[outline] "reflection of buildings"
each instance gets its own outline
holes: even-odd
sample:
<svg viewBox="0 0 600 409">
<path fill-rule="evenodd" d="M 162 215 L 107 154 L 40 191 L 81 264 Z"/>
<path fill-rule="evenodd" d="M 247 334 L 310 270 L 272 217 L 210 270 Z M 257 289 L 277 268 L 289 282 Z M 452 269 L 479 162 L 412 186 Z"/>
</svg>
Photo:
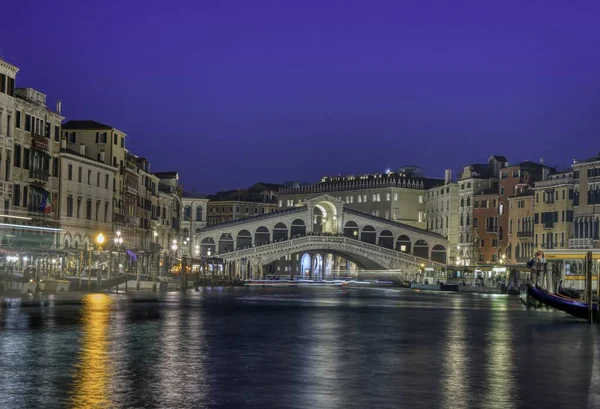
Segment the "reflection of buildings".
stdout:
<svg viewBox="0 0 600 409">
<path fill-rule="evenodd" d="M 454 265 L 457 255 L 457 248 L 459 241 L 459 219 L 458 214 L 459 206 L 459 191 L 458 184 L 451 181 L 451 170 L 446 170 L 444 183 L 431 188 L 425 192 L 426 212 L 426 222 L 427 230 L 432 231 L 445 237 L 448 239 L 449 249 L 448 254 L 449 258 L 448 262 Z"/>
<path fill-rule="evenodd" d="M 273 212 L 277 207 L 277 193 L 281 185 L 262 183 L 257 183 L 247 189 L 241 189 L 221 192 L 208 196 L 207 221 L 209 225 L 231 221 Z"/>
<path fill-rule="evenodd" d="M 407 224 L 422 228 L 426 228 L 425 219 L 425 190 L 443 182 L 443 180 L 427 178 L 422 175 L 420 168 L 406 167 L 395 172 L 377 173 L 354 176 L 333 176 L 323 177 L 321 181 L 315 184 L 294 184 L 280 189 L 278 194 L 279 202 L 279 207 L 288 208 L 323 194 L 328 194 L 344 202 L 348 208 L 390 220 Z"/>
</svg>

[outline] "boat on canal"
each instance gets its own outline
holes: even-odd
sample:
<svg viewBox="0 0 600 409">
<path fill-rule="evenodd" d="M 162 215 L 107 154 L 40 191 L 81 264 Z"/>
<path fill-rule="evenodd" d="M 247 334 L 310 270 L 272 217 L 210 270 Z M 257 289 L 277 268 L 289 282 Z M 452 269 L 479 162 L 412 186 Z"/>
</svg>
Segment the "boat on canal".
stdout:
<svg viewBox="0 0 600 409">
<path fill-rule="evenodd" d="M 528 284 L 527 291 L 529 296 L 542 304 L 543 304 L 582 319 L 588 319 L 589 315 L 589 304 L 557 293 L 550 292 L 537 285 Z M 598 315 L 598 306 L 593 304 L 592 319 L 595 320 Z"/>
</svg>

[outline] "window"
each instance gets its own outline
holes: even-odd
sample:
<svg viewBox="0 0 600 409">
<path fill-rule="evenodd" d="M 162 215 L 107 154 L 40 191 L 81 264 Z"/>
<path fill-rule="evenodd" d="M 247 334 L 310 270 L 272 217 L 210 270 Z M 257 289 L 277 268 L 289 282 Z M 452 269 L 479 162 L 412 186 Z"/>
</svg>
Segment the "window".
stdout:
<svg viewBox="0 0 600 409">
<path fill-rule="evenodd" d="M 105 176 L 105 188 L 108 189 L 109 187 L 109 176 L 107 173 Z"/>
<path fill-rule="evenodd" d="M 12 125 L 11 121 L 12 117 L 10 114 L 7 114 L 7 130 L 6 134 L 8 138 L 12 137 Z"/>
<path fill-rule="evenodd" d="M 60 142 L 60 128 L 59 126 L 55 126 L 54 129 L 54 140 L 58 142 L 59 140 Z"/>
<path fill-rule="evenodd" d="M 86 219 L 88 220 L 92 220 L 92 199 L 87 199 L 86 206 Z"/>
<path fill-rule="evenodd" d="M 492 245 L 494 248 L 498 247 L 498 241 L 497 239 L 493 239 L 492 241 Z"/>
<path fill-rule="evenodd" d="M 424 201 L 424 197 L 421 195 L 419 195 L 419 203 L 423 203 Z"/>
<path fill-rule="evenodd" d="M 67 174 L 68 172 L 67 178 L 68 176 L 68 180 L 72 180 L 72 164 L 69 164 L 68 166 L 68 170 Z"/>
<path fill-rule="evenodd" d="M 98 172 L 97 175 L 97 187 L 100 187 L 100 172 Z"/>
<path fill-rule="evenodd" d="M 22 128 L 21 127 L 21 111 L 16 111 L 15 127 L 18 129 Z"/>
<path fill-rule="evenodd" d="M 19 144 L 15 144 L 14 147 L 14 166 L 20 168 L 21 166 L 21 147 Z"/>
<path fill-rule="evenodd" d="M 390 193 L 386 193 L 386 201 L 390 201 L 391 199 L 391 195 Z"/>
<path fill-rule="evenodd" d="M 105 202 L 104 213 L 104 222 L 108 222 L 108 215 L 109 203 L 107 202 Z"/>
<path fill-rule="evenodd" d="M 82 183 L 82 169 L 81 165 L 78 169 L 78 182 L 81 183 Z"/>
<path fill-rule="evenodd" d="M 481 239 L 480 242 L 480 247 L 482 247 L 483 249 L 484 245 L 484 239 Z"/>
<path fill-rule="evenodd" d="M 124 136 L 122 136 L 121 139 L 120 144 L 122 149 L 123 147 L 124 149 Z"/>
<path fill-rule="evenodd" d="M 21 193 L 20 190 L 20 185 L 15 183 L 13 186 L 13 206 L 20 206 Z"/>
<path fill-rule="evenodd" d="M 478 227 L 477 225 L 477 221 L 478 219 L 477 218 L 473 218 L 473 228 L 477 228 Z"/>
<path fill-rule="evenodd" d="M 500 187 L 500 196 L 503 196 L 504 194 L 504 187 Z"/>
<path fill-rule="evenodd" d="M 360 194 L 357 199 L 358 199 L 357 202 L 360 203 L 362 202 L 362 197 Z"/>
<path fill-rule="evenodd" d="M 394 193 L 394 200 L 397 201 L 398 199 L 398 193 Z"/>
<path fill-rule="evenodd" d="M 30 165 L 30 151 L 28 148 L 24 148 L 23 155 L 23 169 L 28 169 L 30 168 L 29 163 Z"/>
<path fill-rule="evenodd" d="M 25 128 L 24 130 L 28 132 L 31 132 L 32 124 L 32 119 L 30 115 L 28 114 L 26 114 L 25 117 Z"/>
<path fill-rule="evenodd" d="M 372 196 L 372 201 L 376 202 L 375 201 L 377 200 L 377 196 L 378 195 L 374 194 Z"/>
<path fill-rule="evenodd" d="M 113 135 L 113 143 L 114 145 L 118 145 L 118 136 L 115 132 Z"/>
<path fill-rule="evenodd" d="M 67 137 L 67 141 L 69 144 L 73 144 L 76 143 L 76 132 L 66 132 Z"/>
<path fill-rule="evenodd" d="M 105 144 L 106 144 L 107 140 L 107 132 L 96 132 L 96 143 Z"/>
<path fill-rule="evenodd" d="M 90 185 L 91 185 L 91 177 L 92 171 L 88 169 L 87 180 L 87 184 Z"/>
<path fill-rule="evenodd" d="M 78 218 L 80 218 L 81 206 L 82 198 L 80 197 L 77 198 L 76 216 Z"/>
</svg>

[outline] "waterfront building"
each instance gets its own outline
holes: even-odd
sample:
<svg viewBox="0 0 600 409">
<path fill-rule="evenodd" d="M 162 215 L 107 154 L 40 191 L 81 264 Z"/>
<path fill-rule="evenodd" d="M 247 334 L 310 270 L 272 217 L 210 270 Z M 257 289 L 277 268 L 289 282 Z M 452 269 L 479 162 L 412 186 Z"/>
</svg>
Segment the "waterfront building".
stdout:
<svg viewBox="0 0 600 409">
<path fill-rule="evenodd" d="M 102 233 L 105 237 L 110 238 L 112 233 L 112 204 L 114 192 L 112 183 L 118 171 L 116 167 L 108 165 L 88 156 L 85 145 L 80 145 L 80 151 L 74 151 L 66 147 L 66 140 L 63 139 L 63 146 L 60 152 L 60 192 L 58 201 L 59 205 L 58 213 L 60 217 L 61 230 L 59 241 L 63 249 L 79 249 L 86 250 L 95 244 L 95 240 L 98 234 Z"/>
<path fill-rule="evenodd" d="M 189 256 L 199 256 L 199 244 L 193 238 L 197 234 L 207 225 L 207 213 L 209 200 L 207 195 L 190 192 L 184 192 L 181 199 L 183 211 L 181 221 L 181 239 L 183 244 L 182 251 Z M 185 243 L 187 239 L 187 245 Z"/>
<path fill-rule="evenodd" d="M 256 216 L 268 213 L 277 210 L 277 193 L 282 185 L 263 183 L 257 183 L 247 189 L 243 189 L 224 191 L 211 195 L 207 196 L 208 201 L 207 206 L 207 224 L 210 225 Z"/>
<path fill-rule="evenodd" d="M 541 163 L 537 163 L 529 161 L 525 161 L 515 165 L 505 167 L 500 171 L 498 195 L 498 229 L 497 233 L 498 249 L 498 257 L 506 256 L 509 243 L 509 239 L 507 234 L 509 221 L 509 214 L 508 210 L 509 204 L 508 199 L 519 192 L 525 191 L 533 187 L 536 182 L 546 179 L 550 172 L 555 170 Z"/>
<path fill-rule="evenodd" d="M 158 204 L 154 209 L 154 218 L 156 221 L 156 227 L 153 232 L 154 240 L 154 246 L 160 253 L 160 261 L 159 265 L 161 274 L 167 274 L 173 258 L 177 255 L 181 243 L 180 238 L 181 196 L 181 189 L 179 183 L 178 173 L 174 171 L 160 172 L 153 174 L 159 179 L 158 190 L 159 188 Z M 172 247 L 174 243 L 176 247 Z"/>
<path fill-rule="evenodd" d="M 278 193 L 279 201 L 279 207 L 284 208 L 293 207 L 322 194 L 328 194 L 344 202 L 348 208 L 375 216 L 421 228 L 426 229 L 426 223 L 425 191 L 444 182 L 444 180 L 424 177 L 419 167 L 405 167 L 397 170 L 371 174 L 323 177 L 320 182 L 313 184 L 301 184 L 297 183 L 281 188 Z M 318 217 L 327 217 L 323 214 Z"/>
<path fill-rule="evenodd" d="M 477 163 L 468 165 L 463 167 L 458 183 L 459 187 L 459 208 L 458 212 L 459 222 L 458 230 L 459 240 L 456 263 L 460 265 L 469 265 L 477 263 L 479 259 L 480 247 L 480 242 L 477 232 L 477 227 L 471 222 L 475 220 L 474 209 L 474 197 L 483 192 L 490 192 L 497 188 L 498 184 L 498 177 L 500 170 L 508 164 L 507 159 L 503 156 L 493 155 L 488 158 L 488 162 L 484 164 Z"/>
<path fill-rule="evenodd" d="M 448 239 L 448 264 L 456 264 L 459 239 L 459 187 L 458 183 L 452 181 L 452 174 L 451 170 L 446 170 L 444 182 L 425 191 L 426 217 L 426 222 L 427 230 L 440 234 Z"/>
<path fill-rule="evenodd" d="M 0 59 L 0 208 L 5 215 L 10 213 L 13 192 L 12 177 L 12 163 L 14 144 L 16 114 L 15 109 L 15 82 L 16 76 L 19 70 L 18 68 Z M 3 218 L 3 222 L 8 222 L 8 218 Z M 4 243 L 4 233 L 0 234 Z"/>
<path fill-rule="evenodd" d="M 499 261 L 498 256 L 498 191 L 497 187 L 493 187 L 480 192 L 473 197 L 473 215 L 472 224 L 474 245 L 472 249 L 471 257 L 476 257 L 475 263 L 493 263 Z M 469 226 L 468 213 L 463 220 L 463 226 Z"/>
<path fill-rule="evenodd" d="M 508 207 L 509 219 L 507 232 L 508 236 L 508 244 L 505 256 L 506 261 L 511 264 L 522 263 L 526 263 L 533 255 L 535 251 L 534 239 L 534 214 L 538 210 L 534 208 L 534 191 L 527 187 L 518 188 L 516 193 L 508 198 Z"/>
<path fill-rule="evenodd" d="M 15 92 L 14 107 L 14 142 L 12 166 L 12 214 L 28 218 L 31 220 L 23 220 L 23 224 L 54 228 L 59 228 L 58 206 L 59 178 L 60 125 L 63 119 L 59 112 L 53 112 L 46 106 L 46 95 L 31 88 L 17 88 Z M 48 249 L 57 247 L 58 234 L 44 234 L 43 239 L 33 240 L 27 239 L 24 247 Z M 12 125 L 13 119 L 7 117 L 7 124 Z M 31 233 L 23 231 L 23 235 L 29 237 Z M 60 111 L 60 104 L 57 104 L 57 111 Z M 13 240 L 19 239 L 18 234 Z"/>
<path fill-rule="evenodd" d="M 552 173 L 544 180 L 536 182 L 534 187 L 535 199 L 534 244 L 536 248 L 549 249 L 563 249 L 568 248 L 572 236 L 573 222 L 573 203 L 574 191 L 573 170 Z"/>
<path fill-rule="evenodd" d="M 573 170 L 573 181 L 574 185 L 573 202 L 573 235 L 569 243 L 569 248 L 576 249 L 585 249 L 598 248 L 600 237 L 600 214 L 600 155 L 598 155 L 587 159 L 579 161 L 574 161 L 572 166 Z"/>
</svg>

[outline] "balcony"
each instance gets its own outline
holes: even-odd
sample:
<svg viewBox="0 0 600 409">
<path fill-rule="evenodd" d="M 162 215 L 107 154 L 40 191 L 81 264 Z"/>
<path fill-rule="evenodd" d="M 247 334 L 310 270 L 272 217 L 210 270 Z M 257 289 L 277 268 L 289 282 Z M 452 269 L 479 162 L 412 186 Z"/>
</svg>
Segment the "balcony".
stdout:
<svg viewBox="0 0 600 409">
<path fill-rule="evenodd" d="M 49 171 L 44 169 L 35 168 L 31 168 L 29 172 L 29 178 L 30 182 L 35 183 L 44 184 L 48 181 L 49 175 Z"/>
<path fill-rule="evenodd" d="M 122 214 L 118 213 L 113 213 L 113 223 L 122 224 L 126 224 L 126 216 Z"/>
<path fill-rule="evenodd" d="M 533 232 L 531 231 L 521 231 L 517 232 L 517 237 L 520 238 L 532 238 L 533 236 Z"/>
<path fill-rule="evenodd" d="M 126 192 L 127 193 L 133 195 L 137 195 L 137 189 L 133 187 L 129 186 L 127 186 L 125 190 Z"/>
<path fill-rule="evenodd" d="M 569 248 L 574 249 L 589 249 L 594 248 L 594 240 L 591 238 L 576 238 L 572 239 L 569 239 Z"/>
<path fill-rule="evenodd" d="M 125 223 L 131 226 L 139 226 L 139 217 L 135 216 L 127 215 L 125 217 Z"/>
</svg>

